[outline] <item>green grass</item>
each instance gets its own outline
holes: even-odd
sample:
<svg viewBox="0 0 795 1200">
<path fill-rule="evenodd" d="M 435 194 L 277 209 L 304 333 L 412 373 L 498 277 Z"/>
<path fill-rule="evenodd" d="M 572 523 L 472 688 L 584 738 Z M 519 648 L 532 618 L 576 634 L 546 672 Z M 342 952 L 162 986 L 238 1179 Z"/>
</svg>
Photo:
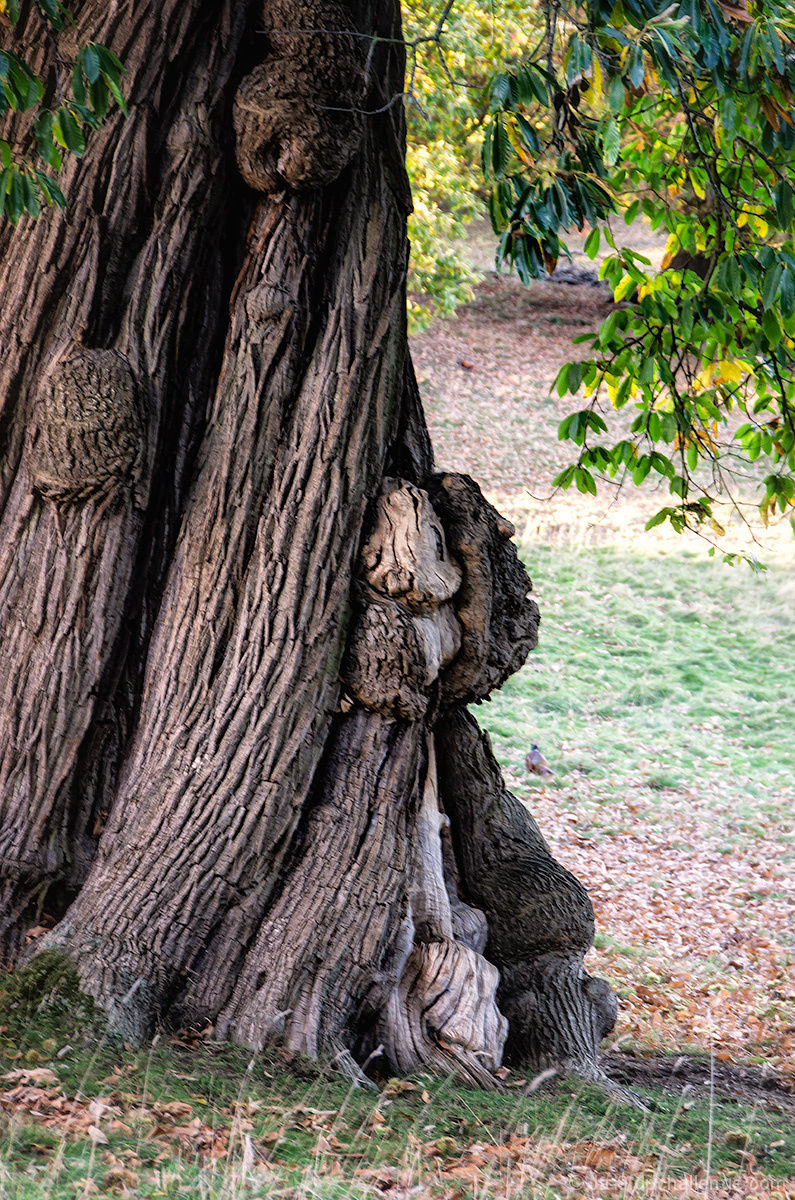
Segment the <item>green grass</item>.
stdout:
<svg viewBox="0 0 795 1200">
<path fill-rule="evenodd" d="M 57 1072 L 61 1086 L 9 1113 L 8 1102 L 0 1108 L 0 1197 L 18 1200 L 70 1199 L 100 1190 L 146 1197 L 194 1195 L 206 1198 L 257 1196 L 314 1197 L 379 1196 L 402 1174 L 425 1196 L 503 1196 L 512 1171 L 534 1164 L 536 1185 L 522 1194 L 556 1200 L 555 1172 L 569 1172 L 574 1164 L 624 1180 L 640 1174 L 648 1184 L 643 1195 L 666 1194 L 664 1180 L 702 1174 L 708 1156 L 713 1179 L 732 1178 L 754 1158 L 756 1177 L 788 1178 L 795 1155 L 795 1123 L 790 1115 L 695 1096 L 692 1091 L 647 1093 L 652 1112 L 619 1105 L 595 1088 L 557 1081 L 532 1093 L 518 1078 L 505 1094 L 483 1093 L 423 1075 L 383 1083 L 380 1093 L 362 1090 L 326 1065 L 312 1064 L 277 1051 L 258 1056 L 215 1043 L 187 1046 L 162 1037 L 142 1052 L 116 1046 L 76 1027 L 63 1010 L 32 1012 L 30 1005 L 6 1001 L 0 1012 L 6 1030 L 0 1060 L 3 1075 L 24 1061 Z M 61 1095 L 67 1102 L 60 1114 L 52 1107 Z M 474 1164 L 476 1178 L 457 1178 Z"/>
<path fill-rule="evenodd" d="M 614 549 L 560 545 L 525 547 L 525 558 L 539 596 L 542 618 L 539 646 L 523 669 L 478 710 L 478 718 L 490 732 L 500 761 L 519 774 L 529 743 L 537 741 L 554 765 L 560 786 L 582 773 L 599 783 L 605 793 L 640 783 L 650 790 L 717 785 L 733 798 L 738 821 L 778 808 L 794 796 L 795 740 L 792 735 L 795 706 L 795 642 L 791 630 L 795 603 L 795 572 L 774 568 L 761 576 L 686 552 L 643 556 Z"/>
<path fill-rule="evenodd" d="M 428 1076 L 383 1084 L 380 1094 L 360 1090 L 332 1070 L 274 1051 L 259 1057 L 228 1046 L 176 1044 L 165 1035 L 141 1052 L 103 1040 L 87 1009 L 78 1012 L 65 984 L 60 1002 L 41 1005 L 41 989 L 10 990 L 0 1005 L 0 1076 L 22 1069 L 52 1069 L 59 1082 L 28 1099 L 5 1100 L 18 1084 L 0 1079 L 0 1200 L 70 1200 L 100 1192 L 147 1197 L 285 1197 L 327 1200 L 397 1194 L 469 1200 L 510 1195 L 519 1171 L 528 1171 L 524 1196 L 554 1200 L 573 1194 L 558 1179 L 576 1183 L 578 1170 L 615 1181 L 614 1196 L 671 1195 L 666 1180 L 703 1179 L 708 1162 L 712 1182 L 748 1178 L 761 1196 L 781 1178 L 779 1196 L 792 1196 L 795 1125 L 791 1109 L 718 1099 L 682 1090 L 648 1092 L 649 1113 L 619 1105 L 596 1089 L 559 1081 L 532 1093 L 524 1083 L 500 1095 L 470 1091 Z M 579 837 L 595 843 L 623 829 L 629 800 L 641 795 L 647 820 L 707 795 L 723 854 L 772 829 L 791 847 L 795 740 L 791 735 L 795 680 L 795 645 L 790 635 L 795 577 L 782 567 L 760 577 L 682 552 L 644 556 L 608 548 L 528 547 L 526 555 L 543 614 L 540 648 L 492 701 L 476 710 L 508 770 L 523 780 L 523 759 L 531 741 L 540 744 L 558 772 L 548 792 L 583 814 Z M 597 951 L 658 989 L 661 977 L 645 965 L 650 951 L 607 930 L 598 933 Z M 680 849 L 699 833 L 677 820 L 665 834 Z M 671 883 L 662 860 L 652 885 L 664 896 Z M 726 965 L 704 961 L 704 972 L 722 982 Z"/>
</svg>

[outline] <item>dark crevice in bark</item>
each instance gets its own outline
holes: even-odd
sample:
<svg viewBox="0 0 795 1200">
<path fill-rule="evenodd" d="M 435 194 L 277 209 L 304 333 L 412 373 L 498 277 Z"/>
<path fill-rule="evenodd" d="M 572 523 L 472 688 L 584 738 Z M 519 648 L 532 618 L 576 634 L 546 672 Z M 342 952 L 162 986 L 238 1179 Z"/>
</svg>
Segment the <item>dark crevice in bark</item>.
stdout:
<svg viewBox="0 0 795 1200">
<path fill-rule="evenodd" d="M 406 352 L 403 397 L 397 435 L 388 455 L 385 466 L 385 476 L 403 478 L 421 486 L 433 471 L 433 450 L 422 405 L 422 401 L 410 352 Z"/>
</svg>

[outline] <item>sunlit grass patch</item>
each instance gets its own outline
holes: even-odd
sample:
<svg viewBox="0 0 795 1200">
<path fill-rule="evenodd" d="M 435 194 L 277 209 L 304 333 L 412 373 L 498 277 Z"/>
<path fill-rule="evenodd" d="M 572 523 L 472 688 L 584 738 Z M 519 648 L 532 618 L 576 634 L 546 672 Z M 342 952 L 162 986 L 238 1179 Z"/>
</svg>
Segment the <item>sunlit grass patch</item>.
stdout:
<svg viewBox="0 0 795 1200">
<path fill-rule="evenodd" d="M 705 1182 L 730 1197 L 785 1195 L 795 1150 L 795 1125 L 790 1112 L 714 1098 L 676 1081 L 677 1061 L 671 1058 L 664 1089 L 643 1090 L 650 1111 L 625 1106 L 599 1089 L 557 1079 L 534 1091 L 531 1080 L 514 1072 L 503 1094 L 462 1089 L 450 1081 L 421 1074 L 406 1080 L 381 1080 L 377 1091 L 363 1090 L 325 1064 L 314 1064 L 275 1050 L 254 1057 L 236 1048 L 161 1038 L 140 1052 L 104 1044 L 100 1055 L 83 1031 L 64 1022 L 60 1029 L 47 1025 L 59 1049 L 41 1060 L 57 1080 L 18 1085 L 15 1099 L 6 1079 L 0 1086 L 0 1195 L 36 1200 L 69 1198 L 100 1193 L 152 1197 L 191 1195 L 207 1198 L 289 1197 L 293 1200 L 391 1196 L 438 1200 L 468 1200 L 472 1198 L 707 1195 Z M 12 1012 L 10 1029 L 19 1045 L 44 1045 L 35 1028 L 18 1029 Z M 17 1062 L 7 1040 L 0 1067 Z M 64 1044 L 72 1046 L 67 1056 L 57 1057 Z"/>
<path fill-rule="evenodd" d="M 698 1044 L 731 1058 L 762 1055 L 784 1073 L 794 1068 L 795 993 L 790 981 L 795 950 L 795 736 L 795 643 L 791 636 L 793 570 L 782 566 L 760 576 L 687 553 L 633 554 L 625 548 L 526 545 L 524 550 L 543 613 L 539 648 L 491 701 L 476 709 L 516 792 L 527 799 L 556 855 L 584 881 L 594 899 L 600 936 L 590 969 L 605 972 L 624 998 L 619 1033 L 656 1049 Z M 523 759 L 533 741 L 540 745 L 557 775 L 545 784 L 526 773 Z"/>
<path fill-rule="evenodd" d="M 791 787 L 795 773 L 795 747 L 791 715 L 795 698 L 795 643 L 791 637 L 792 604 L 788 592 L 793 572 L 773 569 L 760 576 L 707 559 L 671 554 L 640 558 L 608 547 L 528 546 L 525 554 L 542 610 L 541 642 L 524 667 L 478 712 L 507 766 L 519 771 L 529 742 L 536 741 L 555 755 L 559 782 L 576 771 L 614 783 L 646 781 L 658 789 L 718 779 L 742 807 Z"/>
</svg>

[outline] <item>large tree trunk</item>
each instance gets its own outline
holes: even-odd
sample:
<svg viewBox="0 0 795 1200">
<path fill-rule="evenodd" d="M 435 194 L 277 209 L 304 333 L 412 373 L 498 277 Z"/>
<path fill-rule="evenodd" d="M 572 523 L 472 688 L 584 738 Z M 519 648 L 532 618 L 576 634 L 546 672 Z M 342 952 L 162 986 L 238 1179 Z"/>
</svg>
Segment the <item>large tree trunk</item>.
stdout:
<svg viewBox="0 0 795 1200">
<path fill-rule="evenodd" d="M 19 957 L 26 930 L 46 909 L 60 920 L 42 943 L 67 955 L 114 1030 L 140 1041 L 160 1022 L 215 1021 L 218 1033 L 256 1046 L 275 1036 L 310 1055 L 341 1048 L 364 1056 L 380 1044 L 393 1069 L 428 1064 L 484 1085 L 493 1084 L 507 1034 L 514 1059 L 595 1073 L 599 1039 L 611 1021 L 606 989 L 581 969 L 593 932 L 586 893 L 552 858 L 525 809 L 506 795 L 486 745 L 463 707 L 499 686 L 535 644 L 538 616 L 506 525 L 465 476 L 436 475 L 405 339 L 406 181 L 403 167 L 402 56 L 398 8 L 391 2 L 170 0 L 142 11 L 130 0 L 111 7 L 88 1 L 60 40 L 64 59 L 86 40 L 107 41 L 125 62 L 132 115 L 114 120 L 66 174 L 70 211 L 2 234 L 2 531 L 0 535 L 0 944 L 7 958 Z"/>
</svg>

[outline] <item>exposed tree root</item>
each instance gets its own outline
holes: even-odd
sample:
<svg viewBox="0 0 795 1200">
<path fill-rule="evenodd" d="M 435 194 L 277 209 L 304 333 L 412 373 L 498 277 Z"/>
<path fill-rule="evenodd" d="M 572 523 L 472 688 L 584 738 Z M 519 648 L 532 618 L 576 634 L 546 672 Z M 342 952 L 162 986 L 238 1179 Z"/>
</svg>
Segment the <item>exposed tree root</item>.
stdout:
<svg viewBox="0 0 795 1200">
<path fill-rule="evenodd" d="M 506 791 L 488 740 L 467 712 L 445 716 L 437 725 L 441 798 L 451 821 L 451 831 L 459 875 L 459 886 L 467 899 L 485 911 L 490 932 L 485 954 L 502 971 L 498 1002 L 509 1023 L 506 1060 L 538 1072 L 551 1067 L 599 1080 L 598 1045 L 615 1022 L 616 1000 L 607 984 L 588 975 L 582 961 L 593 941 L 593 910 L 583 886 L 553 858 L 531 815 Z"/>
</svg>

